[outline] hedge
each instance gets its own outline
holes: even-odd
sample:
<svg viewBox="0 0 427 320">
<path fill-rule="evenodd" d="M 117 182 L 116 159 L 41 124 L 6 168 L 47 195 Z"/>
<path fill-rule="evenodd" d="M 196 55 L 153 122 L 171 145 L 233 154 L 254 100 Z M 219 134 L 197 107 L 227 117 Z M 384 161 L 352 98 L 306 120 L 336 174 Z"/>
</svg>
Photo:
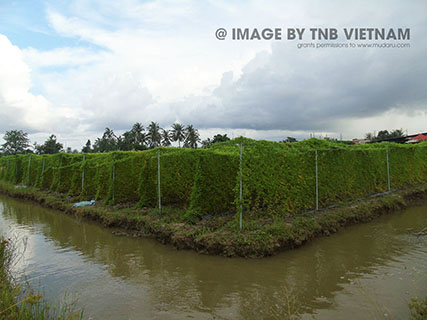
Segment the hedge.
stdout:
<svg viewBox="0 0 427 320">
<path fill-rule="evenodd" d="M 138 186 L 139 178 L 142 166 L 142 157 L 140 156 L 133 155 L 117 161 L 115 159 L 112 163 L 111 171 L 108 188 L 107 200 L 112 203 L 139 202 Z"/>
<path fill-rule="evenodd" d="M 23 184 L 46 190 L 68 194 L 77 198 L 87 200 L 91 199 L 104 200 L 108 203 L 138 203 L 143 206 L 156 207 L 158 202 L 158 154 L 160 150 L 161 194 L 162 204 L 186 208 L 187 217 L 191 218 L 239 211 L 240 203 L 240 152 L 239 143 L 243 143 L 242 177 L 243 187 L 243 207 L 257 214 L 286 215 L 299 213 L 316 207 L 316 183 L 315 156 L 317 152 L 319 206 L 324 207 L 341 201 L 345 201 L 388 190 L 387 167 L 386 156 L 388 152 L 391 188 L 401 188 L 408 184 L 427 182 L 427 142 L 413 146 L 386 143 L 358 146 L 351 146 L 314 139 L 293 143 L 280 143 L 239 138 L 231 141 L 216 144 L 207 149 L 160 148 L 137 152 L 118 152 L 99 154 L 82 154 L 28 155 L 5 156 L 0 158 L 0 179 L 16 184 Z M 84 183 L 82 187 L 82 175 L 84 171 Z"/>
<path fill-rule="evenodd" d="M 293 213 L 313 207 L 315 203 L 315 167 L 314 152 L 277 152 L 277 150 L 266 150 L 261 154 L 256 150 L 245 150 L 243 157 L 243 193 L 244 207 L 248 210 L 256 209 L 271 214 L 282 214 Z M 236 199 L 238 199 L 238 193 L 236 188 Z"/>
<path fill-rule="evenodd" d="M 188 216 L 192 217 L 210 214 L 214 214 L 232 211 L 236 208 L 234 190 L 236 186 L 239 161 L 238 155 L 234 154 L 225 154 L 214 152 L 202 152 L 198 161 L 191 197 L 190 207 L 187 213 Z"/>
<path fill-rule="evenodd" d="M 197 165 L 201 153 L 199 150 L 183 149 L 173 153 L 166 153 L 163 148 L 160 152 L 160 158 L 161 198 L 162 204 L 169 205 L 184 206 L 188 206 L 190 202 Z M 143 167 L 141 171 L 139 189 L 140 203 L 144 206 L 155 206 L 158 201 L 158 155 L 151 155 L 143 159 Z"/>
</svg>

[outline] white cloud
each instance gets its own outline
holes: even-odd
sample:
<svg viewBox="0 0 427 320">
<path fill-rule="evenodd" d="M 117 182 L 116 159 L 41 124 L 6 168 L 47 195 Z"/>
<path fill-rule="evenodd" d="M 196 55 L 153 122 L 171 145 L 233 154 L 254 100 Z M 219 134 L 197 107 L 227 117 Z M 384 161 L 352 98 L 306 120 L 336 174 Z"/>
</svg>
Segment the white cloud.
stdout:
<svg viewBox="0 0 427 320">
<path fill-rule="evenodd" d="M 102 59 L 106 53 L 102 52 L 101 53 L 92 51 L 82 47 L 72 48 L 68 47 L 60 48 L 56 48 L 52 50 L 48 51 L 40 51 L 34 48 L 29 48 L 22 50 L 22 51 L 25 62 L 29 65 L 31 65 L 37 68 L 63 66 L 67 67 L 78 66 L 96 62 Z"/>
<path fill-rule="evenodd" d="M 3 130 L 7 130 L 19 128 L 23 128 L 30 131 L 41 131 L 49 129 L 52 130 L 59 127 L 58 121 L 64 120 L 64 114 L 66 110 L 54 108 L 50 102 L 43 96 L 30 93 L 31 83 L 30 77 L 31 71 L 27 64 L 24 61 L 24 55 L 18 47 L 11 44 L 7 37 L 0 35 L 0 50 L 1 54 L 0 65 L 0 125 Z"/>
<path fill-rule="evenodd" d="M 427 31 L 422 2 L 367 2 L 355 5 L 340 1 L 323 2 L 255 1 L 189 1 L 161 0 L 144 2 L 129 0 L 117 2 L 76 0 L 60 5 L 52 1 L 45 13 L 53 32 L 63 37 L 80 40 L 79 47 L 58 47 L 48 51 L 35 48 L 18 49 L 4 37 L 0 39 L 5 51 L 0 53 L 5 68 L 0 69 L 0 100 L 5 127 L 44 132 L 54 130 L 64 138 L 91 135 L 107 126 L 117 130 L 128 129 L 135 122 L 158 121 L 165 127 L 176 121 L 193 124 L 207 132 L 222 128 L 227 132 L 240 132 L 256 138 L 292 135 L 300 137 L 309 132 L 343 133 L 346 138 L 360 136 L 372 126 L 381 124 L 381 129 L 405 128 L 411 130 L 419 127 L 417 120 L 427 120 L 426 114 L 416 111 L 426 109 L 425 75 L 427 68 L 424 56 L 427 45 L 423 34 Z M 374 26 L 411 27 L 413 37 L 411 49 L 392 50 L 298 50 L 293 42 L 246 41 L 216 40 L 213 34 L 217 28 L 246 27 L 337 27 L 350 25 L 356 27 Z M 9 79 L 7 72 L 14 74 Z"/>
</svg>

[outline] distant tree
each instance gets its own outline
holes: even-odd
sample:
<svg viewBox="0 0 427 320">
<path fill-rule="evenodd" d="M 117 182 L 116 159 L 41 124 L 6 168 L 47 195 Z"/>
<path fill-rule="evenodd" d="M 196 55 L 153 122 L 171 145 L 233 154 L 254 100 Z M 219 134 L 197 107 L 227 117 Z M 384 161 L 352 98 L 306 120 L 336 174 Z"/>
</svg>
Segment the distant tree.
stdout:
<svg viewBox="0 0 427 320">
<path fill-rule="evenodd" d="M 373 141 L 377 141 L 389 139 L 404 137 L 405 135 L 404 131 L 401 129 L 396 129 L 390 132 L 387 130 L 382 130 L 378 132 L 377 136 L 371 133 L 367 133 L 365 136 L 366 139 Z"/>
<path fill-rule="evenodd" d="M 91 145 L 91 140 L 88 139 L 85 146 L 82 148 L 81 152 L 84 153 L 89 153 L 93 152 Z"/>
<path fill-rule="evenodd" d="M 95 153 L 98 152 L 103 152 L 101 151 L 101 147 L 102 141 L 101 143 L 101 138 L 96 138 L 94 143 L 93 146 L 93 150 Z"/>
<path fill-rule="evenodd" d="M 55 154 L 61 152 L 63 149 L 63 144 L 59 143 L 56 138 L 56 137 L 53 133 L 44 143 L 43 145 L 39 145 L 36 147 L 39 154 Z M 69 152 L 71 152 L 71 147 L 70 150 Z"/>
<path fill-rule="evenodd" d="M 181 146 L 181 142 L 185 140 L 185 129 L 183 125 L 178 123 L 174 123 L 172 126 L 172 130 L 171 131 L 172 135 L 172 139 L 174 142 L 178 141 L 179 145 L 180 148 Z"/>
<path fill-rule="evenodd" d="M 159 147 L 161 144 L 162 137 L 161 136 L 160 129 L 161 129 L 158 123 L 154 122 L 151 122 L 147 129 L 148 129 L 148 133 L 147 137 L 148 137 L 149 146 L 152 148 Z"/>
<path fill-rule="evenodd" d="M 133 150 L 144 150 L 147 148 L 145 144 L 146 140 L 146 134 L 144 133 L 145 129 L 141 123 L 137 122 L 133 126 L 131 130 L 132 144 Z"/>
<path fill-rule="evenodd" d="M 24 132 L 21 130 L 9 130 L 11 131 L 6 131 L 5 136 L 4 134 L 3 138 L 5 142 L 2 146 L 1 149 L 3 154 L 8 155 L 13 155 L 17 154 L 22 153 L 29 147 L 30 147 L 29 143 L 28 134 Z"/>
<path fill-rule="evenodd" d="M 222 134 L 224 135 L 218 134 L 217 134 L 213 137 L 212 142 L 212 144 L 216 143 L 229 141 L 230 139 L 231 138 L 227 137 L 227 134 Z"/>
<path fill-rule="evenodd" d="M 200 137 L 197 129 L 195 129 L 192 125 L 188 125 L 185 129 L 186 136 L 184 142 L 184 147 L 195 148 L 197 148 L 197 143 L 200 142 Z"/>
<path fill-rule="evenodd" d="M 67 147 L 66 152 L 67 153 L 72 153 L 72 148 L 71 147 Z"/>
<path fill-rule="evenodd" d="M 94 144 L 94 151 L 97 152 L 109 152 L 114 151 L 118 149 L 118 139 L 117 137 L 112 130 L 107 127 L 104 132 L 102 138 L 97 138 Z"/>
<path fill-rule="evenodd" d="M 365 138 L 369 140 L 373 140 L 377 137 L 373 136 L 375 135 L 373 134 L 369 132 L 370 133 L 366 133 L 365 136 Z"/>
<path fill-rule="evenodd" d="M 379 131 L 377 136 L 376 139 L 377 140 L 381 140 L 388 139 L 390 136 L 389 132 L 387 131 L 389 130 L 382 130 L 380 131 Z"/>
<path fill-rule="evenodd" d="M 36 142 L 34 142 L 32 146 L 32 147 L 36 154 L 37 152 L 38 154 L 38 151 L 40 147 L 40 145 Z"/>
<path fill-rule="evenodd" d="M 118 137 L 117 139 L 117 143 L 118 149 L 124 151 L 128 151 L 133 149 L 133 135 L 131 131 L 127 131 L 123 133 L 123 135 Z"/>
<path fill-rule="evenodd" d="M 203 148 L 206 148 L 212 145 L 213 144 L 211 139 L 209 138 L 206 139 L 201 142 Z"/>
<path fill-rule="evenodd" d="M 144 132 L 144 126 L 138 122 L 133 125 L 132 129 L 123 133 L 122 137 L 118 137 L 118 146 L 120 150 L 143 150 L 147 149 L 145 144 L 146 140 L 146 135 Z"/>
<path fill-rule="evenodd" d="M 401 129 L 395 129 L 397 130 L 393 130 L 390 134 L 389 137 L 392 138 L 397 138 L 404 137 L 405 135 L 404 131 Z"/>
<path fill-rule="evenodd" d="M 297 139 L 293 137 L 289 137 L 289 136 L 284 140 L 281 142 L 288 143 L 292 143 L 297 142 Z"/>
<path fill-rule="evenodd" d="M 162 146 L 167 147 L 171 146 L 172 142 L 172 135 L 170 131 L 168 130 L 162 129 L 161 132 Z"/>
</svg>

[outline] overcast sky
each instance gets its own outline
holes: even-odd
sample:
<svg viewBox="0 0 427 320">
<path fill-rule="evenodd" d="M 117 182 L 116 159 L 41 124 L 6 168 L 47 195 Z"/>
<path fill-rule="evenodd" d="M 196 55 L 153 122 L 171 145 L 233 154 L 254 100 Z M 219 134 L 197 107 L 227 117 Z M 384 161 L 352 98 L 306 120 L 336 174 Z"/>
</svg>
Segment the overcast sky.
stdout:
<svg viewBox="0 0 427 320">
<path fill-rule="evenodd" d="M 158 1 L 21 0 L 0 2 L 0 136 L 10 129 L 21 129 L 30 134 L 31 140 L 41 143 L 53 132 L 65 146 L 80 149 L 87 139 L 99 137 L 106 126 L 120 134 L 138 121 L 145 126 L 154 120 L 166 128 L 176 121 L 198 127 L 203 138 L 219 133 L 226 133 L 230 136 L 244 135 L 252 138 L 278 140 L 291 136 L 306 138 L 313 133 L 348 139 L 363 137 L 366 132 L 402 128 L 410 134 L 427 130 L 427 1 L 358 1 L 351 5 L 349 1 L 229 1 L 173 0 Z M 297 49 L 297 43 L 313 42 L 307 37 L 302 41 L 234 41 L 229 38 L 232 27 L 249 28 L 366 28 L 410 28 L 410 48 L 351 48 Z M 225 40 L 216 39 L 215 30 L 221 27 L 230 32 Z"/>
</svg>

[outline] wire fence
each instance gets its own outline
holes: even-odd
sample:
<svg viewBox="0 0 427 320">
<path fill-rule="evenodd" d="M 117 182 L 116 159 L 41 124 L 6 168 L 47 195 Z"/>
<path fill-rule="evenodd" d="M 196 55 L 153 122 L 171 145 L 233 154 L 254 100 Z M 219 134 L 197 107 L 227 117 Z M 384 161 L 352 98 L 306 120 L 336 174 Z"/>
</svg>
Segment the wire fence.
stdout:
<svg viewBox="0 0 427 320">
<path fill-rule="evenodd" d="M 372 190 L 391 191 L 393 186 L 392 171 L 396 174 L 407 174 L 403 178 L 395 179 L 396 185 L 409 184 L 427 180 L 427 152 L 423 151 L 421 158 L 415 159 L 414 153 L 407 151 L 402 159 L 407 159 L 406 163 L 399 164 L 400 168 L 395 168 L 391 166 L 390 156 L 394 151 L 387 148 L 372 150 L 339 150 L 319 149 L 295 153 L 295 160 L 280 154 L 270 159 L 261 153 L 257 154 L 253 151 L 244 152 L 244 145 L 240 142 L 238 156 L 232 156 L 226 155 L 215 163 L 219 167 L 212 169 L 210 164 L 202 165 L 204 153 L 198 154 L 192 159 L 198 163 L 194 173 L 187 178 L 188 182 L 185 186 L 192 190 L 190 200 L 186 200 L 185 205 L 189 206 L 196 202 L 194 198 L 199 194 L 203 194 L 197 199 L 202 205 L 209 201 L 213 202 L 213 207 L 223 205 L 221 198 L 209 195 L 205 190 L 227 194 L 229 199 L 234 197 L 234 203 L 228 203 L 220 208 L 235 208 L 239 215 L 239 228 L 243 229 L 243 219 L 244 211 L 254 208 L 269 209 L 267 205 L 280 206 L 285 204 L 289 206 L 287 213 L 307 212 L 307 207 L 317 211 L 329 206 L 339 197 L 328 198 L 323 191 L 339 193 L 343 189 L 356 184 L 345 184 L 347 179 L 356 180 L 350 173 L 357 169 L 355 164 L 350 165 L 344 161 L 354 158 L 347 156 L 337 160 L 340 152 L 357 151 L 364 153 L 365 157 L 362 157 L 360 170 L 369 172 L 365 178 L 361 173 L 364 182 L 373 179 L 378 180 L 381 185 L 383 180 L 387 185 L 374 186 Z M 110 197 L 113 202 L 122 200 L 116 197 L 116 192 L 124 187 L 123 183 L 116 185 L 118 176 L 123 179 L 122 174 L 133 183 L 133 189 L 138 189 L 141 184 L 148 185 L 148 189 L 152 188 L 155 195 L 158 212 L 162 212 L 163 202 L 170 203 L 170 194 L 180 192 L 177 179 L 182 179 L 180 170 L 174 170 L 167 161 L 163 164 L 163 159 L 167 160 L 170 155 L 167 151 L 163 152 L 158 148 L 157 154 L 153 153 L 131 171 L 117 170 L 117 164 L 123 166 L 122 162 L 131 158 L 123 156 L 116 160 L 116 153 L 112 154 L 111 162 L 106 161 L 101 165 L 106 166 L 111 165 L 111 184 Z M 66 189 L 78 178 L 70 177 L 69 171 L 73 170 L 81 176 L 79 194 L 84 194 L 87 178 L 86 173 L 91 160 L 83 153 L 81 160 L 64 166 L 64 158 L 61 154 L 56 166 L 50 168 L 56 175 L 56 189 L 60 190 L 63 182 Z M 41 165 L 33 167 L 33 161 L 35 156 L 29 155 L 27 162 L 25 180 L 28 185 L 37 185 L 36 179 L 40 179 L 46 174 L 47 158 L 42 158 Z M 286 179 L 286 175 L 279 171 L 280 167 L 291 175 L 295 176 L 294 172 L 304 165 L 306 166 L 305 175 L 296 180 L 281 181 L 274 178 L 277 175 Z M 138 171 L 148 170 L 151 163 L 149 159 L 157 159 L 156 177 L 149 175 L 147 181 L 138 175 Z M 8 158 L 6 162 L 6 171 L 10 171 L 11 165 L 14 165 L 15 178 L 16 183 L 20 182 L 18 176 L 18 156 L 13 164 L 13 158 Z M 335 187 L 328 175 L 338 170 L 343 170 L 340 177 L 343 186 Z M 207 180 L 211 179 L 215 189 L 205 181 L 201 192 L 199 189 L 201 182 L 198 173 L 204 170 L 211 170 L 213 175 L 202 173 Z M 295 198 L 296 191 L 303 188 L 308 195 L 302 200 L 298 207 L 294 204 Z M 227 175 L 231 176 L 230 181 L 235 181 L 234 187 L 222 187 L 221 182 Z M 261 169 L 273 176 L 265 176 L 257 171 L 256 161 L 265 163 Z M 224 169 L 221 160 L 230 157 L 230 168 Z M 373 156 L 373 169 L 366 170 L 372 164 L 366 163 Z M 305 159 L 307 163 L 299 165 L 299 159 Z M 265 196 L 274 199 L 269 202 L 261 197 Z M 335 161 L 335 167 L 329 164 L 325 161 Z M 33 176 L 33 170 L 39 170 L 40 174 Z M 210 207 L 204 211 L 200 210 L 201 214 L 210 212 Z M 276 165 L 275 169 L 269 171 L 268 167 Z M 257 180 L 249 180 L 257 173 Z M 102 181 L 102 176 L 97 173 L 97 179 Z M 164 175 L 175 174 L 173 179 Z M 403 160 L 393 160 L 396 165 Z M 133 157 L 142 157 L 141 154 L 134 154 Z M 277 194 L 270 194 L 272 190 L 277 190 Z M 370 190 L 362 190 L 366 194 L 370 194 Z M 185 167 L 186 163 L 180 163 L 181 168 Z M 348 166 L 345 170 L 339 167 Z M 166 189 L 162 188 L 165 182 Z M 132 190 L 136 195 L 139 192 Z M 412 174 L 410 170 L 417 171 Z M 348 177 L 342 176 L 348 173 Z M 321 163 L 321 154 L 323 158 Z"/>
</svg>

